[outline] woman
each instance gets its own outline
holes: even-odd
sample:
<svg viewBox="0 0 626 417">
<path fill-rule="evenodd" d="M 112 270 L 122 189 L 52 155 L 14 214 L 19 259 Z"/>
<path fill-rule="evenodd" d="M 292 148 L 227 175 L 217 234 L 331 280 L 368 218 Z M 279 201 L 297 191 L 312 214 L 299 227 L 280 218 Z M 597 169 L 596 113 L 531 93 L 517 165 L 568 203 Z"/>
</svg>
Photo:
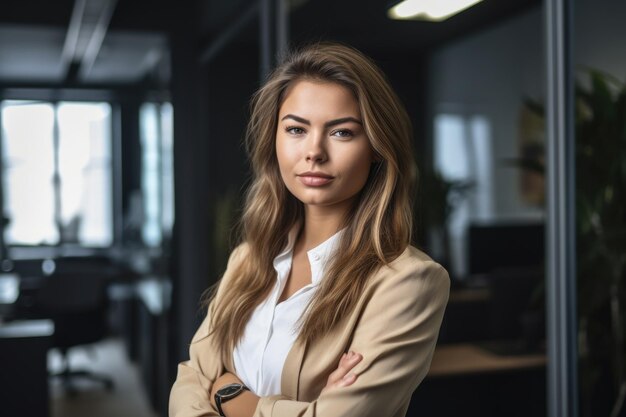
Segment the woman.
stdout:
<svg viewBox="0 0 626 417">
<path fill-rule="evenodd" d="M 347 46 L 327 43 L 313 45 L 291 54 L 279 65 L 253 99 L 247 141 L 254 177 L 248 194 L 242 221 L 242 243 L 233 251 L 223 277 L 209 304 L 207 316 L 191 342 L 189 361 L 180 364 L 170 399 L 170 416 L 284 417 L 303 416 L 405 416 L 412 393 L 428 372 L 449 292 L 449 277 L 443 268 L 410 244 L 411 226 L 410 189 L 416 171 L 410 150 L 411 130 L 408 116 L 379 69 L 361 53 Z"/>
</svg>

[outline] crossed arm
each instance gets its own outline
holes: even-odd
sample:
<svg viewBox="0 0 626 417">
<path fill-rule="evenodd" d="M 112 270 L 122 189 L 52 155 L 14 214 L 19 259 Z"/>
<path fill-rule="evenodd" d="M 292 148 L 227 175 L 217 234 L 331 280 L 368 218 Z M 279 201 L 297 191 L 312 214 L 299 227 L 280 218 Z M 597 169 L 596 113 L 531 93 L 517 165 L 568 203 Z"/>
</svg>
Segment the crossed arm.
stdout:
<svg viewBox="0 0 626 417">
<path fill-rule="evenodd" d="M 357 378 L 356 374 L 350 372 L 363 358 L 361 354 L 351 351 L 348 353 L 344 353 L 340 360 L 337 369 L 329 375 L 326 386 L 322 391 L 323 393 L 329 390 L 348 386 L 354 383 Z M 258 404 L 260 397 L 249 391 L 244 392 L 227 402 L 222 404 L 222 409 L 226 417 L 252 417 Z M 211 390 L 210 397 L 211 405 L 216 408 L 215 399 L 215 394 L 218 390 L 226 385 L 233 383 L 243 383 L 236 375 L 227 372 L 221 376 L 215 381 Z"/>
<path fill-rule="evenodd" d="M 417 260 L 405 263 L 402 267 L 381 277 L 371 286 L 369 298 L 359 316 L 359 329 L 350 335 L 350 349 L 363 354 L 355 372 L 359 377 L 350 376 L 346 382 L 341 380 L 351 372 L 338 369 L 329 379 L 332 388 L 327 385 L 317 399 L 307 402 L 281 395 L 260 398 L 247 391 L 222 406 L 227 417 L 304 417 L 351 416 L 372 417 L 404 415 L 412 393 L 427 373 L 449 294 L 449 279 L 445 270 L 433 262 Z M 238 382 L 233 374 L 224 374 L 224 365 L 210 352 L 218 352 L 217 342 L 209 334 L 208 318 L 213 314 L 210 306 L 207 318 L 194 337 L 190 350 L 190 360 L 179 365 L 179 372 L 170 397 L 170 417 L 205 417 L 217 415 L 213 395 L 216 390 L 229 383 Z M 324 355 L 324 346 L 310 346 L 308 355 Z M 416 293 L 416 297 L 407 296 Z"/>
</svg>

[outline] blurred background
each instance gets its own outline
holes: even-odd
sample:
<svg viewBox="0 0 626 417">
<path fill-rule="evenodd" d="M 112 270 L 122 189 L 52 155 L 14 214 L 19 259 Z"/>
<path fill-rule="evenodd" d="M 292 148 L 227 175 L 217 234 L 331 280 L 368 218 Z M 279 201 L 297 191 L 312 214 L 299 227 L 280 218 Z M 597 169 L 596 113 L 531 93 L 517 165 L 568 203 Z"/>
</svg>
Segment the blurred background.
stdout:
<svg viewBox="0 0 626 417">
<path fill-rule="evenodd" d="M 231 231 L 240 213 L 249 170 L 242 144 L 249 100 L 286 46 L 321 40 L 343 41 L 367 53 L 381 66 L 408 109 L 414 128 L 414 152 L 420 168 L 420 193 L 416 197 L 416 244 L 449 269 L 453 286 L 430 373 L 413 396 L 408 416 L 547 416 L 552 405 L 571 395 L 573 407 L 557 415 L 605 417 L 626 416 L 626 351 L 624 343 L 626 292 L 626 57 L 624 53 L 626 2 L 613 0 L 498 0 L 436 2 L 431 11 L 425 1 L 332 0 L 56 0 L 3 0 L 0 13 L 0 295 L 0 415 L 44 417 L 105 416 L 164 417 L 177 363 L 188 358 L 188 344 L 203 315 L 199 300 L 204 290 L 220 277 L 232 246 Z M 552 54 L 562 54 L 572 79 L 571 94 L 562 97 L 569 106 L 569 179 L 575 185 L 568 197 L 547 186 L 552 136 L 548 120 L 555 81 L 548 77 Z M 572 267 L 563 275 L 570 286 L 547 297 L 559 255 L 549 248 L 550 205 L 561 204 L 572 217 L 563 236 L 574 236 Z M 571 323 L 570 343 L 551 351 L 549 342 L 568 329 L 548 325 L 551 311 L 562 312 L 562 323 Z M 565 394 L 550 388 L 554 361 L 563 362 L 560 375 L 574 375 Z M 568 12 L 564 29 L 546 11 L 552 3 Z M 566 35 L 566 51 L 550 50 L 553 30 Z"/>
</svg>

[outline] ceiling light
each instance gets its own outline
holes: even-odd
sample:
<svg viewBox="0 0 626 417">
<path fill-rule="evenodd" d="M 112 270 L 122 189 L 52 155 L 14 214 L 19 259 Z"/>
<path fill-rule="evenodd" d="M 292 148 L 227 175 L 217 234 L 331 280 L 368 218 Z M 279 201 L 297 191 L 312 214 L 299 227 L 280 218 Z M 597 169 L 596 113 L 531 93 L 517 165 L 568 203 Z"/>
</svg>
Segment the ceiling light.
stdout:
<svg viewBox="0 0 626 417">
<path fill-rule="evenodd" d="M 394 6 L 388 10 L 388 16 L 393 19 L 404 20 L 419 20 L 442 21 L 478 3 L 483 0 L 404 0 Z"/>
</svg>

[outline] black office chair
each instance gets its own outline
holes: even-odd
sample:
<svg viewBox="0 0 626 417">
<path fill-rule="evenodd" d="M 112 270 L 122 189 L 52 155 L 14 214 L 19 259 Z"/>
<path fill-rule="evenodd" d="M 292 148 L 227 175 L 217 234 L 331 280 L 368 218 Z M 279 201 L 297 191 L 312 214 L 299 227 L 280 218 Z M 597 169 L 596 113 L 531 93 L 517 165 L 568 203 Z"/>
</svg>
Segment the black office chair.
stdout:
<svg viewBox="0 0 626 417">
<path fill-rule="evenodd" d="M 541 284 L 544 278 L 543 268 L 537 267 L 531 267 L 521 268 L 497 269 L 488 278 L 491 295 L 489 306 L 489 326 L 490 340 L 507 340 L 511 342 L 508 346 L 502 345 L 507 354 L 519 354 L 536 353 L 542 349 L 542 340 L 545 334 L 544 313 L 542 309 L 543 301 L 538 306 L 532 304 L 534 293 Z"/>
<path fill-rule="evenodd" d="M 106 292 L 108 276 L 104 274 L 69 272 L 63 272 L 54 274 L 44 279 L 36 298 L 36 309 L 41 316 L 48 317 L 54 321 L 55 329 L 53 337 L 53 347 L 58 348 L 63 358 L 63 368 L 61 372 L 51 375 L 61 379 L 66 390 L 70 394 L 77 393 L 77 388 L 73 383 L 73 379 L 86 379 L 102 383 L 107 390 L 113 390 L 113 382 L 110 377 L 85 370 L 70 369 L 68 357 L 68 351 L 72 348 L 97 342 L 102 340 L 108 335 L 107 314 L 108 297 Z"/>
</svg>

